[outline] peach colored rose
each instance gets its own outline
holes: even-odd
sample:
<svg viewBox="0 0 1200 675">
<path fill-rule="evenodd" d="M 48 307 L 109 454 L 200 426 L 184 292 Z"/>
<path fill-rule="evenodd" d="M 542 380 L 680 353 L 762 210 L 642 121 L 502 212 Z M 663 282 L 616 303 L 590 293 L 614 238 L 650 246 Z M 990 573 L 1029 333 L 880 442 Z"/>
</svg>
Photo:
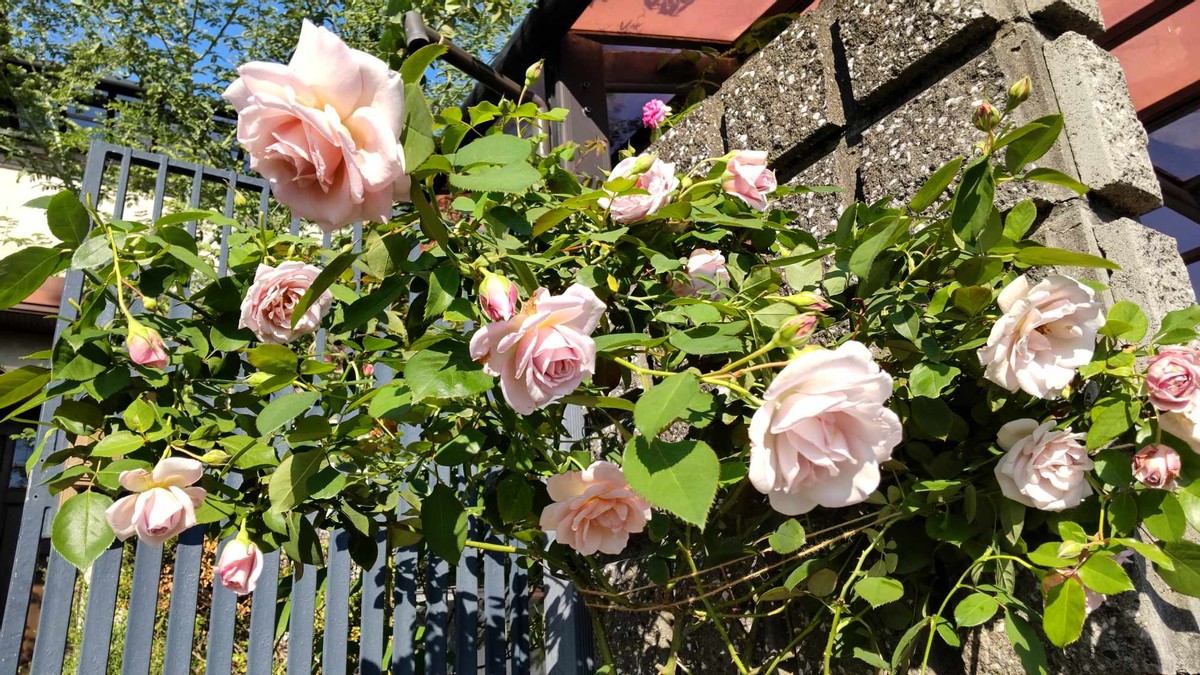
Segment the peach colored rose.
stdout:
<svg viewBox="0 0 1200 675">
<path fill-rule="evenodd" d="M 1085 475 L 1094 467 L 1083 442 L 1085 435 L 1055 428 L 1056 422 L 1052 420 L 1040 424 L 1035 420 L 1026 418 L 1012 421 L 1002 426 L 997 435 L 998 445 L 1007 452 L 997 464 L 994 471 L 1002 492 L 1008 498 L 1030 507 L 1048 511 L 1060 511 L 1077 506 L 1092 492 Z"/>
<path fill-rule="evenodd" d="M 1182 412 L 1195 405 L 1200 398 L 1200 352 L 1191 347 L 1167 347 L 1149 361 L 1146 376 L 1146 383 L 1150 401 L 1159 410 L 1169 412 Z"/>
<path fill-rule="evenodd" d="M 105 513 L 108 522 L 118 539 L 123 541 L 136 534 L 141 541 L 158 545 L 196 525 L 195 509 L 201 505 L 207 493 L 201 487 L 190 487 L 202 477 L 202 463 L 189 458 L 166 458 L 159 461 L 152 471 L 141 469 L 121 472 L 119 479 L 121 486 L 134 493 L 117 500 Z"/>
<path fill-rule="evenodd" d="M 673 289 L 677 295 L 686 296 L 713 296 L 718 295 L 718 286 L 728 284 L 730 276 L 725 264 L 725 259 L 721 252 L 705 249 L 696 249 L 690 255 L 686 265 L 687 283 L 677 283 L 673 285 Z"/>
<path fill-rule="evenodd" d="M 1133 476 L 1146 487 L 1168 490 L 1174 490 L 1182 467 L 1180 458 L 1176 451 L 1168 446 L 1160 444 L 1153 444 L 1147 446 L 1133 456 Z"/>
<path fill-rule="evenodd" d="M 505 277 L 489 272 L 485 272 L 484 280 L 480 283 L 478 298 L 482 311 L 493 321 L 501 321 L 509 319 L 516 311 L 518 300 L 518 290 L 515 284 Z"/>
<path fill-rule="evenodd" d="M 624 159 L 615 166 L 609 178 L 629 177 L 638 174 L 636 188 L 645 191 L 646 194 L 633 194 L 617 197 L 600 199 L 598 203 L 602 208 L 609 209 L 610 217 L 617 222 L 633 222 L 643 219 L 656 213 L 670 202 L 672 194 L 681 184 L 675 173 L 675 165 L 660 160 L 651 155 L 643 155 Z M 639 175 L 638 172 L 643 166 L 647 167 Z"/>
<path fill-rule="evenodd" d="M 239 595 L 243 595 L 253 592 L 264 565 L 263 555 L 256 545 L 247 539 L 239 537 L 228 542 L 223 549 L 214 570 L 214 575 L 224 587 Z"/>
<path fill-rule="evenodd" d="M 777 181 L 774 172 L 767 167 L 767 152 L 740 150 L 728 162 L 723 187 L 726 193 L 739 199 L 758 211 L 766 211 L 769 195 L 777 190 Z"/>
<path fill-rule="evenodd" d="M 540 526 L 543 530 L 554 533 L 557 541 L 586 556 L 598 552 L 618 554 L 627 546 L 630 533 L 641 533 L 651 516 L 649 503 L 631 489 L 620 467 L 606 461 L 596 461 L 584 471 L 568 472 L 551 477 L 547 482 L 548 494 L 554 502 L 544 509 L 540 518 Z"/>
<path fill-rule="evenodd" d="M 410 185 L 405 169 L 403 149 L 398 141 L 404 118 L 404 85 L 399 75 L 376 57 L 350 48 L 334 34 L 305 20 L 290 64 L 252 62 L 238 67 L 239 77 L 222 94 L 238 112 L 237 138 L 250 157 L 251 167 L 269 180 L 275 197 L 299 216 L 312 220 L 329 232 L 357 220 L 389 221 L 395 199 L 408 200 Z"/>
<path fill-rule="evenodd" d="M 812 349 L 799 353 L 774 379 L 763 396 L 763 405 L 753 416 L 749 431 L 751 446 L 749 477 L 755 488 L 768 496 L 773 509 L 788 515 L 804 514 L 819 505 L 834 508 L 861 503 L 879 486 L 880 478 L 879 464 L 891 457 L 892 449 L 902 441 L 902 428 L 898 416 L 884 405 L 892 393 L 892 378 L 878 367 L 866 345 L 851 340 L 835 349 Z"/>
<path fill-rule="evenodd" d="M 332 293 L 326 290 L 310 306 L 293 328 L 291 324 L 291 317 L 295 307 L 321 271 L 319 268 L 296 261 L 287 261 L 274 268 L 260 264 L 256 272 L 255 279 L 241 305 L 240 327 L 250 329 L 261 341 L 279 344 L 284 344 L 316 330 L 329 310 L 333 299 Z"/>
<path fill-rule="evenodd" d="M 591 335 L 606 307 L 586 286 L 574 284 L 559 296 L 553 296 L 544 288 L 538 289 L 517 314 L 508 320 L 491 323 L 477 330 L 470 341 L 470 352 L 473 359 L 482 363 L 484 372 L 501 378 L 501 389 L 512 410 L 522 414 L 529 414 L 574 391 L 584 379 L 594 374 L 596 349 Z"/>
<path fill-rule="evenodd" d="M 169 363 L 169 357 L 160 334 L 155 330 L 146 326 L 130 318 L 126 344 L 131 360 L 136 364 L 151 368 L 164 369 Z"/>
<path fill-rule="evenodd" d="M 978 353 L 988 379 L 1010 391 L 1022 390 L 1038 398 L 1056 398 L 1073 379 L 1077 369 L 1091 361 L 1094 352 L 1097 332 L 1105 322 L 1103 313 L 1090 288 L 1069 277 L 1052 275 L 1033 285 L 1023 274 L 1006 287 L 999 296 L 998 304 L 1004 315 L 994 324 L 987 343 Z"/>
</svg>

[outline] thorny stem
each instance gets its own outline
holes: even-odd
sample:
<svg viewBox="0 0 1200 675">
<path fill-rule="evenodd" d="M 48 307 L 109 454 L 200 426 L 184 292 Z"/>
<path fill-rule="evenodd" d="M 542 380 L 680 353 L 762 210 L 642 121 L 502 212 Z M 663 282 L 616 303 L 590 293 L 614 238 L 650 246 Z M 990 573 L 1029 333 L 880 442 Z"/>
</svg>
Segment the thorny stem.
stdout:
<svg viewBox="0 0 1200 675">
<path fill-rule="evenodd" d="M 116 286 L 115 290 L 117 302 L 119 307 L 126 318 L 131 321 L 133 320 L 125 301 L 121 287 L 125 283 L 119 267 L 119 252 L 110 228 L 105 225 L 104 230 L 113 254 L 113 269 L 116 280 Z"/>
<path fill-rule="evenodd" d="M 859 557 L 852 573 L 843 586 L 835 603 L 829 634 L 824 653 L 823 672 L 827 675 L 831 675 L 832 654 L 835 642 L 839 632 L 839 624 L 842 613 L 846 606 L 846 597 L 853 583 L 860 572 L 868 556 L 875 548 L 879 540 L 888 529 L 890 523 L 881 527 L 875 538 L 863 551 Z"/>
<path fill-rule="evenodd" d="M 780 346 L 778 340 L 778 332 L 774 338 L 761 348 L 738 360 L 730 363 L 713 375 L 720 375 L 732 372 L 740 366 L 744 364 L 749 363 L 763 355 Z"/>
<path fill-rule="evenodd" d="M 749 671 L 741 660 L 733 643 L 725 629 L 724 624 L 712 604 L 704 593 L 704 590 L 698 578 L 693 581 L 699 593 L 706 611 L 718 633 L 724 642 L 727 650 L 739 673 L 747 675 Z M 680 541 L 679 548 L 691 572 L 698 573 L 696 565 L 686 544 Z"/>
</svg>

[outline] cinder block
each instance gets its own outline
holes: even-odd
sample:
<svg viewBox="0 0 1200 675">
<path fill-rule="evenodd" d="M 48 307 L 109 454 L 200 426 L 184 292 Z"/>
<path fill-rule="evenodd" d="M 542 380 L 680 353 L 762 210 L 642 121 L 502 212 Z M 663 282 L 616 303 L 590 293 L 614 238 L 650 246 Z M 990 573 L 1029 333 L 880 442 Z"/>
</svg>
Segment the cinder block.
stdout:
<svg viewBox="0 0 1200 675">
<path fill-rule="evenodd" d="M 1147 152 L 1147 134 L 1138 119 L 1129 95 L 1125 76 L 1117 59 L 1080 34 L 1068 32 L 1045 46 L 1046 60 L 1057 99 L 1065 119 L 1065 133 L 1069 139 L 1081 180 L 1122 215 L 1139 216 L 1162 205 L 1162 194 Z"/>
<path fill-rule="evenodd" d="M 1032 239 L 1045 246 L 1065 249 L 1097 256 L 1104 257 L 1104 252 L 1098 244 L 1096 230 L 1101 223 L 1083 199 L 1074 199 L 1053 208 L 1031 235 Z M 1111 285 L 1109 272 L 1103 269 L 1093 268 L 1061 267 L 1052 271 L 1083 281 L 1092 281 L 1106 285 Z M 1112 289 L 1099 293 L 1099 298 L 1106 308 L 1111 307 L 1115 301 Z"/>
<path fill-rule="evenodd" d="M 671 128 L 647 150 L 658 154 L 663 160 L 677 163 L 677 170 L 685 171 L 703 159 L 723 156 L 727 151 L 722 133 L 724 106 L 719 97 L 711 97 L 705 100 L 681 119 L 677 125 Z"/>
<path fill-rule="evenodd" d="M 1172 237 L 1147 227 L 1133 220 L 1101 212 L 1095 230 L 1095 240 L 1104 257 L 1120 265 L 1122 270 L 1110 272 L 1110 283 L 1115 301 L 1127 300 L 1137 303 L 1145 312 L 1150 320 L 1151 331 L 1157 331 L 1162 316 L 1171 311 L 1195 305 L 1196 299 L 1186 267 L 1178 252 L 1176 240 Z M 1200 666 L 1200 658 L 1193 664 Z"/>
<path fill-rule="evenodd" d="M 826 11 L 815 11 L 804 15 L 744 64 L 722 87 L 718 95 L 724 102 L 727 138 L 730 149 L 767 150 L 773 162 L 789 156 L 814 140 L 839 130 L 844 120 L 832 64 L 832 42 Z"/>
<path fill-rule="evenodd" d="M 1058 33 L 1071 31 L 1095 38 L 1103 34 L 1105 30 L 1103 16 L 1096 0 L 1026 0 L 1027 10 L 1039 25 Z"/>
<path fill-rule="evenodd" d="M 780 199 L 777 207 L 797 212 L 797 217 L 790 227 L 807 231 L 820 239 L 835 229 L 837 221 L 843 210 L 854 201 L 855 187 L 855 169 L 852 158 L 843 143 L 833 152 L 823 157 L 787 182 L 792 186 L 835 186 L 841 188 L 842 192 L 816 192 L 792 194 Z"/>
</svg>

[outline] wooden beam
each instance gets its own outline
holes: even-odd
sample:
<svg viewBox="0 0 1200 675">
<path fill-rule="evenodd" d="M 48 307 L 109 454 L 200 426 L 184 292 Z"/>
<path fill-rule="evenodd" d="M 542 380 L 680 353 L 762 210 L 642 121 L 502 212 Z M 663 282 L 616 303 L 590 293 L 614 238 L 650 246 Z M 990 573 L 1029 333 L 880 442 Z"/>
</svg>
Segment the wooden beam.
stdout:
<svg viewBox="0 0 1200 675">
<path fill-rule="evenodd" d="M 607 92 L 664 93 L 679 93 L 690 90 L 699 79 L 711 84 L 713 91 L 738 69 L 739 64 L 734 58 L 694 54 L 672 54 L 659 51 L 630 51 L 609 49 L 603 53 L 603 66 Z"/>
</svg>

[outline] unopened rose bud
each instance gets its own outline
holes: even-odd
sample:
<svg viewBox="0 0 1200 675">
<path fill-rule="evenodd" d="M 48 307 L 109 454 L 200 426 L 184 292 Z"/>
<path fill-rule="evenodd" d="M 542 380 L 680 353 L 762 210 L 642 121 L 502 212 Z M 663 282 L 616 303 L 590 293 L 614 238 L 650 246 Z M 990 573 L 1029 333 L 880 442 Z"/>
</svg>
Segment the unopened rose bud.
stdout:
<svg viewBox="0 0 1200 675">
<path fill-rule="evenodd" d="M 975 127 L 984 132 L 989 133 L 994 130 L 999 126 L 1001 119 L 1001 114 L 989 101 L 985 100 L 978 104 L 973 116 L 973 123 Z"/>
<path fill-rule="evenodd" d="M 781 299 L 782 300 L 800 309 L 809 309 L 819 311 L 824 311 L 830 309 L 831 305 L 818 293 L 803 291 Z"/>
<path fill-rule="evenodd" d="M 373 364 L 365 364 L 362 369 L 363 375 L 367 377 L 373 376 L 375 370 Z"/>
<path fill-rule="evenodd" d="M 539 60 L 533 64 L 526 70 L 524 86 L 528 88 L 534 85 L 541 76 L 543 71 L 544 60 Z"/>
<path fill-rule="evenodd" d="M 657 154 L 645 153 L 638 156 L 630 172 L 631 175 L 639 175 L 649 170 L 654 164 L 657 159 Z"/>
<path fill-rule="evenodd" d="M 1173 490 L 1181 469 L 1181 460 L 1176 451 L 1168 446 L 1159 444 L 1152 444 L 1137 452 L 1133 459 L 1133 473 L 1135 478 L 1147 487 L 1166 490 Z"/>
<path fill-rule="evenodd" d="M 780 343 L 786 345 L 796 345 L 803 344 L 811 335 L 817 324 L 817 315 L 809 313 L 805 313 L 788 319 L 780 328 L 777 335 Z"/>
<path fill-rule="evenodd" d="M 485 275 L 479 287 L 479 301 L 482 311 L 493 321 L 503 321 L 512 317 L 516 310 L 518 298 L 517 287 L 505 277 L 486 271 Z"/>
<path fill-rule="evenodd" d="M 221 450 L 211 450 L 200 457 L 199 460 L 205 464 L 210 465 L 223 465 L 229 460 L 229 454 Z"/>
<path fill-rule="evenodd" d="M 146 326 L 131 318 L 129 322 L 126 345 L 131 359 L 136 364 L 151 368 L 163 369 L 170 361 L 160 334 L 155 330 Z"/>
<path fill-rule="evenodd" d="M 148 297 L 144 298 L 142 303 L 145 310 L 149 312 L 155 312 L 158 307 L 158 302 L 153 298 Z"/>
<path fill-rule="evenodd" d="M 1015 109 L 1025 101 L 1027 100 L 1031 92 L 1032 86 L 1031 78 L 1026 76 L 1011 85 L 1008 91 L 1007 109 L 1011 111 Z"/>
</svg>

